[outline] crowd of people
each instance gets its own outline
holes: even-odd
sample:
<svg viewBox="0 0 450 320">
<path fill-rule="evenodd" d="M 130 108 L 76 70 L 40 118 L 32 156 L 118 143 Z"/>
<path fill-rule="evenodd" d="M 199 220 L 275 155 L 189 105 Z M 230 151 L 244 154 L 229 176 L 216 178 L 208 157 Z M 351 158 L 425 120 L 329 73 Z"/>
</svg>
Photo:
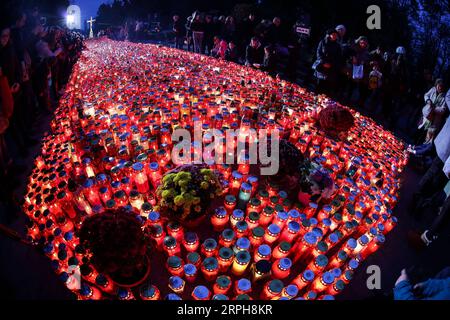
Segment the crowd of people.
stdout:
<svg viewBox="0 0 450 320">
<path fill-rule="evenodd" d="M 419 183 L 419 189 L 414 195 L 411 211 L 415 217 L 419 217 L 427 212 L 435 218 L 431 226 L 424 226 L 421 232 L 410 231 L 409 240 L 415 248 L 422 249 L 428 246 L 441 235 L 447 236 L 450 216 L 450 90 L 446 92 L 446 85 L 442 79 L 434 79 L 428 68 L 418 75 L 410 72 L 406 49 L 400 45 L 393 51 L 386 50 L 380 44 L 371 51 L 368 38 L 364 36 L 360 36 L 354 40 L 347 37 L 347 30 L 343 24 L 328 30 L 316 49 L 312 67 L 317 92 L 326 94 L 342 103 L 381 117 L 387 127 L 394 130 L 399 117 L 406 118 L 408 125 L 417 126 L 412 137 L 413 144 L 408 149 L 414 164 L 425 172 Z M 251 14 L 238 24 L 231 15 L 215 17 L 195 11 L 185 22 L 177 15 L 173 16 L 174 47 L 183 49 L 242 64 L 265 71 L 274 76 L 280 72 L 279 58 L 287 58 L 286 72 L 295 75 L 300 49 L 298 38 L 294 28 L 288 29 L 277 16 L 272 21 L 264 20 L 258 21 L 255 15 Z M 401 299 L 411 294 L 411 287 L 404 272 L 405 279 L 395 291 L 395 297 Z M 424 286 L 431 290 L 430 283 L 435 284 L 431 279 Z M 447 275 L 443 283 L 449 283 Z"/>
<path fill-rule="evenodd" d="M 17 180 L 13 176 L 22 170 L 17 164 L 18 160 L 27 156 L 29 147 L 39 142 L 34 137 L 33 126 L 38 119 L 40 115 L 50 114 L 54 109 L 74 64 L 79 56 L 83 47 L 83 35 L 56 26 L 52 27 L 42 25 L 39 11 L 36 7 L 30 12 L 19 12 L 13 16 L 0 17 L 0 162 L 0 194 L 1 200 L 10 200 L 13 187 Z"/>
</svg>

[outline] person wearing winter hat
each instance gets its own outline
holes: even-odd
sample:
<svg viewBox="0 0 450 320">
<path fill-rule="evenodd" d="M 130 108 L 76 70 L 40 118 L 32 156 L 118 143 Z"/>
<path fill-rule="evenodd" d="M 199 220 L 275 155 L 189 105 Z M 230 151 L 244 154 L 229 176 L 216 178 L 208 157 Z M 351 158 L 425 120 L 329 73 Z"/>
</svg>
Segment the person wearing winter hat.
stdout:
<svg viewBox="0 0 450 320">
<path fill-rule="evenodd" d="M 319 43 L 316 52 L 316 60 L 312 67 L 315 72 L 314 74 L 318 82 L 318 91 L 332 95 L 335 91 L 337 79 L 341 64 L 342 51 L 340 46 L 337 41 L 339 34 L 335 29 L 331 29 L 326 32 L 325 38 Z"/>
<path fill-rule="evenodd" d="M 344 43 L 344 38 L 347 32 L 347 30 L 345 26 L 341 24 L 341 25 L 336 26 L 335 30 L 337 31 L 339 36 L 337 42 L 342 46 Z"/>
</svg>

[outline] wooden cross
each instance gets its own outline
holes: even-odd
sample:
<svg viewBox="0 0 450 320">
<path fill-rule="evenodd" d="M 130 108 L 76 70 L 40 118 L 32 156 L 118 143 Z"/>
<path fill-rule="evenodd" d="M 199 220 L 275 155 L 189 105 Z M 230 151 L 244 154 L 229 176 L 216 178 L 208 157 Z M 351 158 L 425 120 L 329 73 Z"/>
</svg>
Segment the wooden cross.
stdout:
<svg viewBox="0 0 450 320">
<path fill-rule="evenodd" d="M 88 24 L 89 22 L 90 27 L 89 38 L 93 38 L 93 30 L 92 28 L 93 24 L 96 20 L 92 18 L 92 15 L 90 19 L 90 20 L 87 21 Z"/>
</svg>

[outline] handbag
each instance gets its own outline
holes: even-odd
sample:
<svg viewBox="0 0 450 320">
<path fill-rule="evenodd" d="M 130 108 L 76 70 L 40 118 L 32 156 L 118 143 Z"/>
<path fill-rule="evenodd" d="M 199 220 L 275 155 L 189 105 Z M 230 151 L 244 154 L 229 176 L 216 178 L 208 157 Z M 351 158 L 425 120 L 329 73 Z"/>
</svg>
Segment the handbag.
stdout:
<svg viewBox="0 0 450 320">
<path fill-rule="evenodd" d="M 363 79 L 364 75 L 364 65 L 353 65 L 352 78 L 355 80 L 359 80 Z"/>
</svg>

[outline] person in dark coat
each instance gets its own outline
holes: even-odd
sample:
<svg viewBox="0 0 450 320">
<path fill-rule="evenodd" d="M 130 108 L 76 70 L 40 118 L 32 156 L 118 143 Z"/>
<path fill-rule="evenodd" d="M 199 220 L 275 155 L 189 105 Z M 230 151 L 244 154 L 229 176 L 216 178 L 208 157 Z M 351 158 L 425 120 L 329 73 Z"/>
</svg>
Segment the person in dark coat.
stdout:
<svg viewBox="0 0 450 320">
<path fill-rule="evenodd" d="M 337 76 L 341 66 L 341 47 L 337 41 L 338 37 L 337 31 L 333 29 L 328 30 L 324 39 L 319 44 L 316 51 L 316 60 L 313 66 L 315 72 L 314 74 L 318 81 L 318 91 L 323 93 L 334 94 L 336 86 Z"/>
<path fill-rule="evenodd" d="M 172 27 L 175 37 L 175 48 L 179 49 L 183 49 L 184 37 L 185 33 L 185 29 L 181 20 L 179 16 L 180 15 L 174 15 L 173 18 L 173 29 Z"/>
<path fill-rule="evenodd" d="M 240 30 L 239 34 L 241 38 L 241 44 L 244 44 L 248 42 L 255 34 L 255 29 L 258 23 L 256 20 L 256 17 L 254 13 L 250 13 L 248 17 L 244 19 L 242 23 L 241 22 Z"/>
<path fill-rule="evenodd" d="M 234 41 L 230 41 L 228 44 L 228 47 L 225 52 L 225 60 L 233 62 L 238 63 L 239 57 L 239 55 L 237 47 Z"/>
<path fill-rule="evenodd" d="M 250 44 L 246 47 L 245 64 L 246 66 L 250 66 L 258 68 L 263 63 L 264 55 L 264 51 L 262 46 L 258 38 L 254 37 L 251 40 Z"/>
<path fill-rule="evenodd" d="M 277 62 L 277 58 L 276 51 L 274 47 L 269 45 L 264 48 L 264 57 L 263 62 L 261 66 L 261 70 L 265 71 L 270 74 L 268 75 L 275 76 L 276 72 Z"/>
<path fill-rule="evenodd" d="M 211 54 L 211 52 L 214 45 L 214 41 L 215 31 L 216 27 L 213 21 L 212 16 L 208 15 L 205 17 L 204 26 L 204 38 L 202 51 L 206 54 L 212 55 Z"/>
</svg>

